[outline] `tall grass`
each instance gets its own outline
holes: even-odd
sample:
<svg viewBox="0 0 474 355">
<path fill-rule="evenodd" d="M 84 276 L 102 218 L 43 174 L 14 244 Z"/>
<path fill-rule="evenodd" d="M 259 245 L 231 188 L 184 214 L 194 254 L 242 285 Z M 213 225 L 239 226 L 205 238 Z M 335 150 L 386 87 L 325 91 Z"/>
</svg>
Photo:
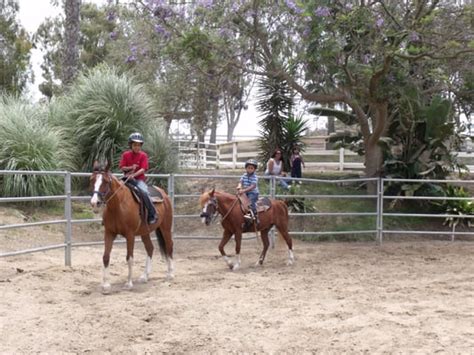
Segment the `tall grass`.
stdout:
<svg viewBox="0 0 474 355">
<path fill-rule="evenodd" d="M 48 125 L 46 108 L 39 106 L 34 106 L 19 99 L 3 97 L 0 101 L 0 170 L 54 171 L 70 169 L 71 165 L 71 150 L 63 131 L 53 128 Z M 14 175 L 6 175 L 1 178 L 1 191 L 3 196 L 28 196 L 57 194 L 64 190 L 62 177 L 48 176 Z"/>
<path fill-rule="evenodd" d="M 70 136 L 75 142 L 80 160 L 79 169 L 88 171 L 92 168 L 94 160 L 107 160 L 112 162 L 113 166 L 117 166 L 120 155 L 127 146 L 127 139 L 130 133 L 137 131 L 147 133 L 153 122 L 157 120 L 157 116 L 153 108 L 153 101 L 147 94 L 143 86 L 135 83 L 132 79 L 112 68 L 105 66 L 100 66 L 85 74 L 81 75 L 76 83 L 72 88 L 68 100 L 69 111 L 66 117 L 66 124 Z"/>
</svg>

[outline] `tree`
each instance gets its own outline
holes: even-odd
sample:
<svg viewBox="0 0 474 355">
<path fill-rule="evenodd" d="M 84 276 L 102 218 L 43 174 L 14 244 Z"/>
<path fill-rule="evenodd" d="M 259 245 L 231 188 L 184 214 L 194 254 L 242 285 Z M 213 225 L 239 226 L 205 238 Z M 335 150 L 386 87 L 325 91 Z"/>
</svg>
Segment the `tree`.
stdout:
<svg viewBox="0 0 474 355">
<path fill-rule="evenodd" d="M 78 46 L 80 30 L 80 10 L 81 0 L 65 0 L 64 8 L 65 12 L 65 18 L 64 45 L 63 69 L 62 76 L 63 84 L 67 86 L 73 82 L 78 73 L 79 67 L 79 53 Z"/>
<path fill-rule="evenodd" d="M 92 68 L 101 63 L 109 60 L 109 54 L 112 44 L 117 35 L 115 31 L 116 25 L 115 21 L 117 9 L 113 6 L 106 6 L 98 7 L 97 5 L 89 3 L 81 3 L 80 8 L 80 27 L 78 33 L 79 36 L 77 45 L 78 55 L 78 72 L 87 68 Z M 43 76 L 46 80 L 38 86 L 40 90 L 47 98 L 51 99 L 53 95 L 61 93 L 63 84 L 63 51 L 65 39 L 65 21 L 64 16 L 60 15 L 51 19 L 46 19 L 39 27 L 34 36 L 35 43 L 44 53 L 42 66 Z"/>
<path fill-rule="evenodd" d="M 269 77 L 279 77 L 284 80 L 307 101 L 323 105 L 346 105 L 357 119 L 363 139 L 365 154 L 366 175 L 371 177 L 380 175 L 383 159 L 382 151 L 379 144 L 380 138 L 386 135 L 397 108 L 397 100 L 401 97 L 408 77 L 424 94 L 447 93 L 449 86 L 449 78 L 446 74 L 469 64 L 468 60 L 474 50 L 471 28 L 472 6 L 438 1 L 399 1 L 383 0 L 367 2 L 313 0 L 305 2 L 287 0 L 283 3 L 252 1 L 237 5 L 226 2 L 219 3 L 222 13 L 220 24 L 231 23 L 239 35 L 255 42 L 252 67 L 246 69 Z"/>
<path fill-rule="evenodd" d="M 24 90 L 28 81 L 32 75 L 30 65 L 30 51 L 32 47 L 29 36 L 25 30 L 20 26 L 16 17 L 19 10 L 18 0 L 0 0 L 0 66 L 1 70 L 0 81 L 0 91 L 9 94 L 17 95 L 21 94 Z"/>
<path fill-rule="evenodd" d="M 259 124 L 262 129 L 260 132 L 262 137 L 259 140 L 259 147 L 261 154 L 259 158 L 263 163 L 268 160 L 275 149 L 282 149 L 285 144 L 285 133 L 284 128 L 286 123 L 289 119 L 291 114 L 293 104 L 293 100 L 289 89 L 287 83 L 277 78 L 269 78 L 263 77 L 259 83 L 260 88 L 259 95 L 259 100 L 257 105 L 258 109 L 261 113 L 261 117 Z M 282 153 L 282 158 L 284 165 L 284 170 L 289 171 L 289 159 L 288 150 Z"/>
</svg>

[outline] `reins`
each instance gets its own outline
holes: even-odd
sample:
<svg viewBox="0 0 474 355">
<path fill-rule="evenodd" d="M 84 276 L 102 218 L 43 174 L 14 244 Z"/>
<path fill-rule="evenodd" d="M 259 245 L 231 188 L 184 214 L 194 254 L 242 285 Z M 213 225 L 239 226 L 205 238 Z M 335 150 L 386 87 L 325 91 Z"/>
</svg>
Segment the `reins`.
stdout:
<svg viewBox="0 0 474 355">
<path fill-rule="evenodd" d="M 126 186 L 126 181 L 127 183 L 131 176 L 130 174 L 123 182 L 124 183 L 119 185 L 121 186 L 116 190 L 114 192 L 111 196 L 104 201 L 104 204 L 107 204 L 118 192 L 122 187 Z M 112 184 L 112 181 L 109 183 Z"/>
<path fill-rule="evenodd" d="M 240 201 L 240 199 L 238 195 L 236 195 L 236 199 L 231 206 L 228 211 L 225 215 L 224 217 L 223 215 L 222 221 L 224 221 L 230 213 L 237 202 L 238 201 Z M 217 199 L 216 200 L 217 202 Z"/>
</svg>

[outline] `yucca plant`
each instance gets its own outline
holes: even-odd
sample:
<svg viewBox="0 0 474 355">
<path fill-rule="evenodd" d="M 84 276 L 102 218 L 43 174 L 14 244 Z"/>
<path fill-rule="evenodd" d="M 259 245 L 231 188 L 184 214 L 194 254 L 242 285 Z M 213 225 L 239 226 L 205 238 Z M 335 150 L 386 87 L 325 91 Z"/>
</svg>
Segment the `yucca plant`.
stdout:
<svg viewBox="0 0 474 355">
<path fill-rule="evenodd" d="M 81 75 L 75 85 L 71 88 L 69 102 L 69 112 L 67 116 L 68 132 L 77 145 L 81 163 L 78 169 L 91 170 L 95 160 L 112 162 L 113 166 L 117 166 L 120 155 L 127 147 L 127 138 L 133 132 L 138 131 L 144 133 L 148 131 L 151 125 L 157 118 L 153 108 L 153 101 L 147 94 L 143 86 L 135 83 L 132 79 L 123 74 L 119 74 L 117 70 L 106 66 L 100 66 L 85 74 Z"/>
<path fill-rule="evenodd" d="M 145 141 L 144 150 L 149 154 L 149 173 L 155 173 L 159 174 L 170 173 L 177 170 L 178 162 L 174 153 L 173 154 L 171 143 L 168 138 L 162 125 L 160 124 L 152 127 L 145 133 Z"/>
<path fill-rule="evenodd" d="M 5 98 L 0 101 L 0 169 L 7 170 L 52 171 L 64 170 L 70 168 L 70 160 L 71 154 L 69 146 L 61 131 L 48 126 L 46 118 L 46 109 L 38 105 L 34 106 L 17 99 Z M 64 181 L 62 177 L 35 175 L 4 175 L 1 181 L 1 190 L 3 196 L 25 196 L 54 195 L 64 191 Z"/>
</svg>

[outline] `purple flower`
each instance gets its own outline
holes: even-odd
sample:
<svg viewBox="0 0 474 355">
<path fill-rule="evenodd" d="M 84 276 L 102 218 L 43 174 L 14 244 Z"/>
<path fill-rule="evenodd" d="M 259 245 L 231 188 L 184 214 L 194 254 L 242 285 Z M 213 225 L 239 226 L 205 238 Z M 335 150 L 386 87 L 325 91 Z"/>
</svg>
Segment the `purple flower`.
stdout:
<svg viewBox="0 0 474 355">
<path fill-rule="evenodd" d="M 125 62 L 128 63 L 132 63 L 136 62 L 137 59 L 135 55 L 130 55 L 126 58 Z"/>
<path fill-rule="evenodd" d="M 322 6 L 318 6 L 318 7 L 315 11 L 315 15 L 319 17 L 329 17 L 331 14 L 330 9 L 328 7 Z"/>
<path fill-rule="evenodd" d="M 108 12 L 106 17 L 107 21 L 109 21 L 110 22 L 115 20 L 116 16 L 115 17 L 115 12 L 111 11 L 109 12 Z"/>
<path fill-rule="evenodd" d="M 418 33 L 416 32 L 411 32 L 409 35 L 409 41 L 414 42 L 416 42 L 420 40 L 420 37 Z"/>
<path fill-rule="evenodd" d="M 382 27 L 384 23 L 384 19 L 380 17 L 378 17 L 375 23 L 375 24 L 377 28 L 381 28 Z"/>
<path fill-rule="evenodd" d="M 154 28 L 155 32 L 159 34 L 164 34 L 166 30 L 165 29 L 164 27 L 159 24 L 156 24 Z"/>
<path fill-rule="evenodd" d="M 309 37 L 311 33 L 311 28 L 307 26 L 306 26 L 304 30 L 303 31 L 302 36 L 305 37 Z"/>
<path fill-rule="evenodd" d="M 208 9 L 212 8 L 214 4 L 214 1 L 212 0 L 201 0 L 199 1 L 198 1 L 197 5 L 205 8 Z"/>
<path fill-rule="evenodd" d="M 296 5 L 296 3 L 292 0 L 285 0 L 285 3 L 287 7 L 293 11 L 298 14 L 301 14 L 303 11 L 300 7 Z"/>
<path fill-rule="evenodd" d="M 109 38 L 112 40 L 116 40 L 118 37 L 118 33 L 115 31 L 109 33 Z"/>
<path fill-rule="evenodd" d="M 133 44 L 130 48 L 130 50 L 132 54 L 132 55 L 136 55 L 137 53 L 137 47 L 134 45 Z"/>
</svg>

